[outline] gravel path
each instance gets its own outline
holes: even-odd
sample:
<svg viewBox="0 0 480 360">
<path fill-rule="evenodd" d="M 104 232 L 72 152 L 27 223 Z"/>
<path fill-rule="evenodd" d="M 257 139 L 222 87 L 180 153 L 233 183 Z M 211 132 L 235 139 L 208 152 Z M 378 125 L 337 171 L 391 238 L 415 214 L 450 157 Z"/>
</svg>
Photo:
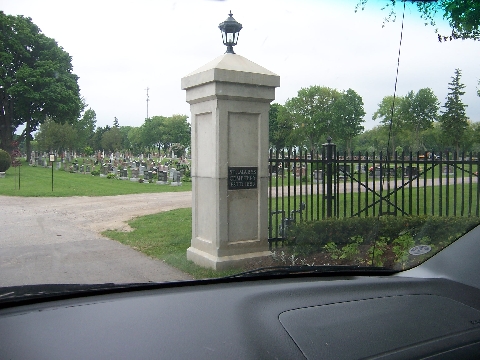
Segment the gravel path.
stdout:
<svg viewBox="0 0 480 360">
<path fill-rule="evenodd" d="M 191 206 L 191 192 L 177 192 L 175 193 L 158 193 L 97 197 L 39 198 L 12 197 L 0 196 L 0 286 L 51 283 L 97 283 L 160 282 L 192 279 L 189 275 L 171 267 L 160 261 L 149 257 L 117 242 L 101 236 L 100 232 L 109 229 L 128 231 L 129 227 L 126 222 L 134 217 Z"/>
</svg>

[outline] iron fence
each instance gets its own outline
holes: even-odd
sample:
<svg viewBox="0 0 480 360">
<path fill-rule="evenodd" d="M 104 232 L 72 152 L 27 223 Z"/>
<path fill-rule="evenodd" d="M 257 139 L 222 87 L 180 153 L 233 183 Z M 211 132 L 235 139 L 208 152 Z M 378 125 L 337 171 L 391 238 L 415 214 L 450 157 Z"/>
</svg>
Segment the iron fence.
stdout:
<svg viewBox="0 0 480 360">
<path fill-rule="evenodd" d="M 480 204 L 480 185 L 478 181 L 479 157 L 472 154 L 442 153 L 391 154 L 391 155 L 370 153 L 337 153 L 335 144 L 329 138 L 327 143 L 323 144 L 321 152 L 289 151 L 270 151 L 269 162 L 269 240 L 271 245 L 283 242 L 288 226 L 297 221 L 318 220 L 334 217 L 361 217 L 389 215 L 400 216 L 413 215 L 460 216 L 479 216 Z"/>
</svg>

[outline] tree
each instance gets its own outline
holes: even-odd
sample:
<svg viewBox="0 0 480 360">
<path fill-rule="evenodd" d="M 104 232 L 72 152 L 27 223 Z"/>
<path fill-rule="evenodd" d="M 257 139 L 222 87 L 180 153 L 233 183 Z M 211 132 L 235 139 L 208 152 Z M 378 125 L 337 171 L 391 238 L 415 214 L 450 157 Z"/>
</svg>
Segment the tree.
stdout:
<svg viewBox="0 0 480 360">
<path fill-rule="evenodd" d="M 142 147 L 151 148 L 153 147 L 158 148 L 159 153 L 163 145 L 163 135 L 165 131 L 165 117 L 161 116 L 152 116 L 154 117 L 147 118 L 144 123 L 141 127 L 141 141 Z"/>
<path fill-rule="evenodd" d="M 421 139 L 421 132 L 432 127 L 433 122 L 437 120 L 439 107 L 439 103 L 438 99 L 430 88 L 424 88 L 415 93 L 411 91 L 405 96 L 400 104 L 400 111 L 403 123 L 412 131 L 413 137 L 413 144 L 412 149 L 414 152 L 419 151 L 426 151 Z"/>
<path fill-rule="evenodd" d="M 447 94 L 446 101 L 444 106 L 445 110 L 440 117 L 440 121 L 443 137 L 444 135 L 445 144 L 449 145 L 453 145 L 458 153 L 460 147 L 460 143 L 468 126 L 468 119 L 466 115 L 465 109 L 468 105 L 463 104 L 460 97 L 466 93 L 462 90 L 466 86 L 460 82 L 461 74 L 461 69 L 456 69 L 448 88 L 451 91 Z"/>
<path fill-rule="evenodd" d="M 425 20 L 425 25 L 436 26 L 435 18 L 437 17 L 437 14 L 443 14 L 443 18 L 447 20 L 452 30 L 451 34 L 446 36 L 439 34 L 437 28 L 435 31 L 440 42 L 449 40 L 460 39 L 467 39 L 480 40 L 480 2 L 477 0 L 439 0 L 435 1 L 415 0 L 410 0 L 411 3 L 415 3 L 420 13 L 421 18 Z M 384 22 L 395 21 L 396 16 L 395 7 L 397 0 L 384 0 L 385 4 L 382 10 L 389 10 L 389 14 L 385 17 Z M 356 4 L 355 12 L 360 8 L 364 10 L 366 4 L 369 0 L 361 0 Z"/>
<path fill-rule="evenodd" d="M 286 101 L 285 108 L 289 115 L 292 122 L 292 126 L 296 139 L 301 139 L 302 143 L 295 144 L 301 146 L 305 145 L 311 151 L 317 150 L 327 137 L 334 135 L 335 131 L 334 112 L 334 104 L 337 99 L 341 97 L 341 93 L 336 90 L 326 87 L 312 86 L 308 88 L 303 88 L 299 90 L 297 96 Z"/>
<path fill-rule="evenodd" d="M 35 140 L 37 141 L 39 149 L 45 151 L 55 151 L 61 152 L 65 150 L 72 149 L 76 146 L 78 135 L 76 130 L 73 125 L 66 123 L 63 124 L 57 123 L 51 119 L 46 119 L 40 126 L 39 130 L 36 135 Z"/>
<path fill-rule="evenodd" d="M 269 141 L 270 145 L 277 150 L 280 150 L 285 148 L 291 146 L 292 133 L 293 129 L 293 124 L 285 107 L 279 104 L 275 103 L 271 104 L 269 112 Z"/>
<path fill-rule="evenodd" d="M 191 130 L 190 125 L 187 120 L 189 118 L 185 115 L 173 115 L 165 119 L 164 128 L 164 132 L 162 135 L 162 140 L 164 151 L 170 150 L 173 145 L 178 149 L 185 149 L 190 146 L 191 138 Z"/>
<path fill-rule="evenodd" d="M 87 145 L 93 148 L 92 139 L 95 133 L 96 117 L 96 112 L 90 108 L 83 113 L 83 114 L 79 119 L 75 121 L 73 125 L 77 133 L 77 137 L 76 146 L 77 149 L 84 149 Z"/>
<path fill-rule="evenodd" d="M 91 145 L 94 150 L 94 151 L 101 150 L 105 150 L 102 144 L 102 140 L 103 134 L 109 130 L 110 130 L 110 126 L 106 125 L 105 127 L 97 127 L 93 136 L 91 140 Z"/>
<path fill-rule="evenodd" d="M 350 153 L 352 148 L 352 142 L 353 138 L 362 132 L 365 128 L 361 125 L 364 120 L 365 112 L 363 106 L 363 98 L 352 89 L 348 89 L 347 91 L 342 93 L 342 94 L 335 103 L 335 111 L 334 115 L 335 127 L 336 130 L 334 135 L 337 142 L 342 141 L 344 142 L 347 153 Z"/>
<path fill-rule="evenodd" d="M 122 133 L 118 127 L 113 127 L 103 133 L 101 141 L 102 147 L 105 150 L 112 152 L 118 151 L 123 149 L 122 137 Z"/>
<path fill-rule="evenodd" d="M 26 141 L 27 161 L 29 158 L 31 133 L 48 118 L 59 122 L 71 122 L 77 119 L 82 109 L 82 103 L 79 92 L 78 77 L 72 73 L 71 57 L 54 40 L 45 36 L 37 26 L 28 17 L 7 15 L 0 11 L 0 105 L 0 147 L 8 149 L 12 141 L 14 132 L 18 126 L 25 124 L 25 129 L 21 135 Z"/>
<path fill-rule="evenodd" d="M 395 141 L 397 137 L 399 137 L 404 128 L 404 123 L 401 112 L 403 97 L 396 97 L 395 100 L 393 96 L 385 96 L 382 100 L 377 110 L 372 117 L 373 120 L 381 119 L 380 121 L 388 131 L 389 137 L 390 149 L 387 149 L 392 153 L 395 151 L 396 147 Z"/>
<path fill-rule="evenodd" d="M 159 153 L 162 148 L 165 154 L 170 150 L 173 144 L 180 144 L 184 149 L 190 147 L 191 132 L 190 125 L 187 120 L 189 118 L 185 115 L 174 115 L 168 118 L 161 116 L 154 116 L 145 120 L 145 121 L 141 128 L 142 144 L 148 148 L 155 147 L 159 149 Z"/>
<path fill-rule="evenodd" d="M 384 126 L 376 126 L 374 128 L 364 132 L 355 137 L 353 141 L 355 150 L 363 153 L 368 152 L 370 156 L 374 153 L 378 153 L 386 150 L 388 141 L 388 129 Z"/>
</svg>

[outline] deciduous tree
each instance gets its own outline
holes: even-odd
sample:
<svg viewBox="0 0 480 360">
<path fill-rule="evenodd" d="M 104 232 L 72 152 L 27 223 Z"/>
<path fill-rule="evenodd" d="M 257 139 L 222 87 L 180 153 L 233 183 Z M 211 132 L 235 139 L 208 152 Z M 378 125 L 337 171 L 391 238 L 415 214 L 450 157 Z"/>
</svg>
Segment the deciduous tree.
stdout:
<svg viewBox="0 0 480 360">
<path fill-rule="evenodd" d="M 388 142 L 389 140 L 390 148 L 388 149 L 392 155 L 396 148 L 396 138 L 400 136 L 401 133 L 404 129 L 404 123 L 401 111 L 403 97 L 396 97 L 395 100 L 393 96 L 385 96 L 379 104 L 377 111 L 373 114 L 372 119 L 375 120 L 380 119 L 380 121 L 387 130 L 389 137 Z"/>
<path fill-rule="evenodd" d="M 335 103 L 334 110 L 335 132 L 334 134 L 336 141 L 343 141 L 348 154 L 351 152 L 353 138 L 362 132 L 365 128 L 361 125 L 364 121 L 365 111 L 362 97 L 352 89 L 349 89 L 342 93 Z"/>
<path fill-rule="evenodd" d="M 415 93 L 411 90 L 403 99 L 400 104 L 400 110 L 403 123 L 409 128 L 412 133 L 413 144 L 412 151 L 425 151 L 426 149 L 422 142 L 421 136 L 421 132 L 432 127 L 433 122 L 438 119 L 439 102 L 438 99 L 430 88 L 424 88 Z"/>
<path fill-rule="evenodd" d="M 332 136 L 335 132 L 334 109 L 334 103 L 341 97 L 341 93 L 335 89 L 318 86 L 312 86 L 308 88 L 303 88 L 299 90 L 297 96 L 286 101 L 285 107 L 288 112 L 292 122 L 292 126 L 296 139 L 301 139 L 306 143 L 295 144 L 299 146 L 305 146 L 311 151 L 318 150 L 320 146 L 328 136 Z"/>
<path fill-rule="evenodd" d="M 14 133 L 18 126 L 25 124 L 25 129 L 22 136 L 26 141 L 27 159 L 30 155 L 30 135 L 48 117 L 54 121 L 61 122 L 72 122 L 77 119 L 82 109 L 82 103 L 79 92 L 78 77 L 72 72 L 71 57 L 52 39 L 45 36 L 29 17 L 6 15 L 0 10 L 0 147 L 6 148 L 10 146 Z"/>
</svg>

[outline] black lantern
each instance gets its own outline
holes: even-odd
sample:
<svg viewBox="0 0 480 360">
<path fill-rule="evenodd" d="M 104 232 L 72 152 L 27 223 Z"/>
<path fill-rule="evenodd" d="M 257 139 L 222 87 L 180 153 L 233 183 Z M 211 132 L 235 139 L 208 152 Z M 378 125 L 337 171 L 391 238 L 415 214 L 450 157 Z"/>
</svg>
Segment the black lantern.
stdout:
<svg viewBox="0 0 480 360">
<path fill-rule="evenodd" d="M 227 47 L 226 53 L 235 54 L 233 50 L 233 46 L 237 45 L 240 30 L 242 29 L 242 25 L 236 21 L 233 17 L 233 15 L 230 10 L 229 17 L 225 21 L 219 24 L 219 28 L 222 33 L 223 42 Z"/>
</svg>

